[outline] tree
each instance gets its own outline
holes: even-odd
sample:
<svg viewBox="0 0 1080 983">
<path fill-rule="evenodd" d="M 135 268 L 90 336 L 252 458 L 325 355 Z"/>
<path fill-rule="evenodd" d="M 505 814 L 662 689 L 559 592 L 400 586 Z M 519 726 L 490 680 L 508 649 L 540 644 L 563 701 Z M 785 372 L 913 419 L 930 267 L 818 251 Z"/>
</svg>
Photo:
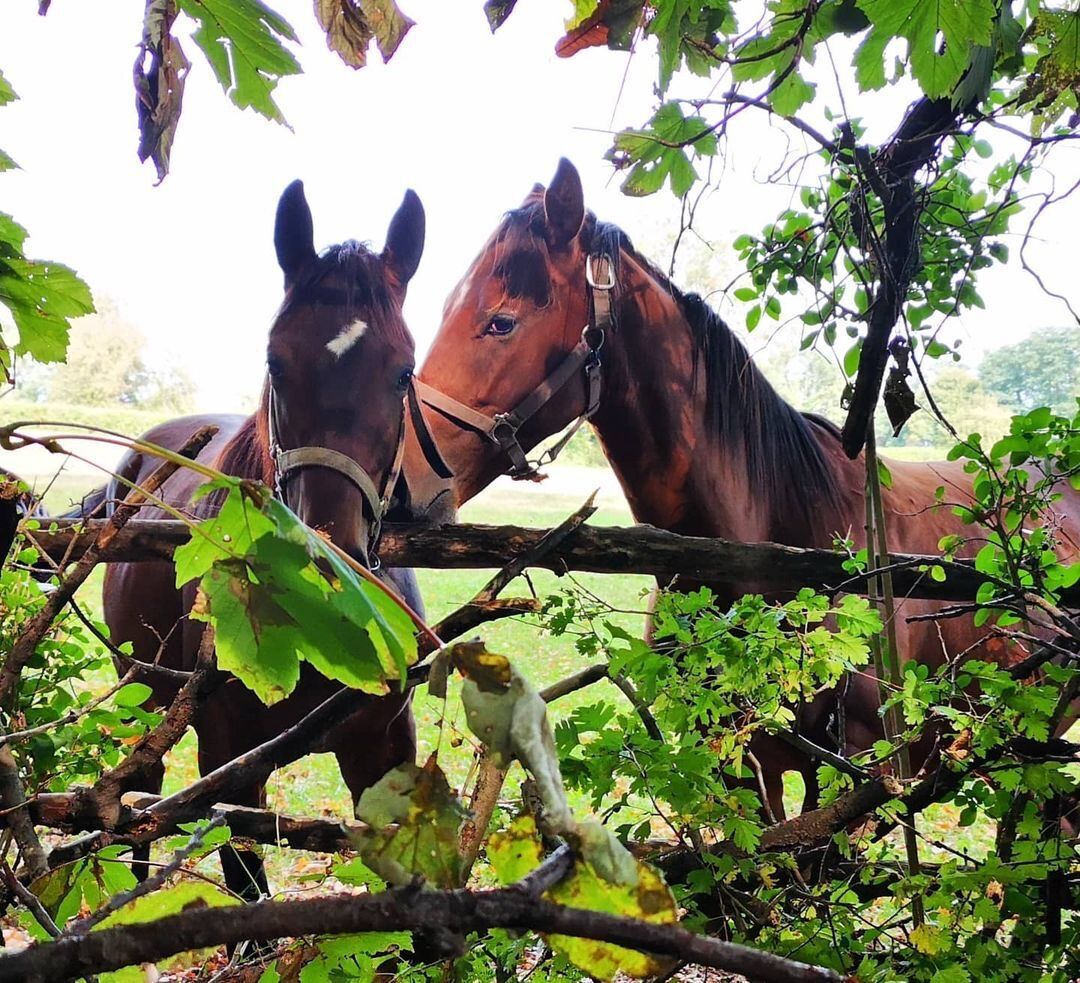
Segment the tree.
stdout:
<svg viewBox="0 0 1080 983">
<path fill-rule="evenodd" d="M 1075 406 L 1075 400 L 1080 391 L 1080 329 L 1073 327 L 1051 327 L 1036 330 L 1027 339 L 988 353 L 979 368 L 979 378 L 988 391 L 997 395 L 1007 406 L 1016 411 L 1028 411 L 1040 406 L 1049 406 L 1059 413 L 1069 413 Z"/>
<path fill-rule="evenodd" d="M 141 331 L 123 318 L 114 302 L 107 298 L 96 298 L 97 312 L 78 319 L 73 323 L 67 360 L 53 369 L 47 388 L 49 398 L 54 401 L 99 406 L 123 405 L 183 412 L 191 408 L 194 386 L 184 370 L 171 367 L 163 370 L 148 367 L 144 358 L 145 338 Z"/>
</svg>

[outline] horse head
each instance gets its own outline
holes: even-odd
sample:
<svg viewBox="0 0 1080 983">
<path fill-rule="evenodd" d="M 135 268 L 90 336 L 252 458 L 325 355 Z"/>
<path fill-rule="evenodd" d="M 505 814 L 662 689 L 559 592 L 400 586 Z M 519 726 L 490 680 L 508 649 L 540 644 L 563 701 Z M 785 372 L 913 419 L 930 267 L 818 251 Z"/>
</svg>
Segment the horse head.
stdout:
<svg viewBox="0 0 1080 983">
<path fill-rule="evenodd" d="M 397 487 L 405 436 L 405 409 L 414 367 L 414 343 L 401 313 L 407 286 L 421 259 L 425 233 L 425 214 L 419 198 L 409 190 L 390 224 L 384 249 L 379 254 L 352 240 L 317 253 L 314 246 L 312 215 L 299 180 L 287 187 L 278 204 L 274 238 L 278 261 L 284 274 L 285 296 L 271 328 L 267 350 L 267 375 L 258 422 L 266 454 L 265 469 L 285 502 L 309 525 L 326 533 L 338 545 L 365 563 Z"/>
<path fill-rule="evenodd" d="M 516 477 L 536 477 L 536 469 L 523 455 L 540 441 L 595 410 L 599 397 L 599 350 L 603 343 L 603 326 L 596 323 L 603 292 L 613 285 L 614 256 L 609 256 L 606 269 L 585 268 L 594 251 L 597 226 L 594 217 L 585 210 L 581 180 L 574 166 L 563 158 L 549 187 L 535 185 L 520 207 L 508 212 L 448 299 L 441 326 L 422 371 L 418 390 L 429 409 L 426 416 L 454 473 L 457 502 L 465 502 L 508 468 Z"/>
</svg>

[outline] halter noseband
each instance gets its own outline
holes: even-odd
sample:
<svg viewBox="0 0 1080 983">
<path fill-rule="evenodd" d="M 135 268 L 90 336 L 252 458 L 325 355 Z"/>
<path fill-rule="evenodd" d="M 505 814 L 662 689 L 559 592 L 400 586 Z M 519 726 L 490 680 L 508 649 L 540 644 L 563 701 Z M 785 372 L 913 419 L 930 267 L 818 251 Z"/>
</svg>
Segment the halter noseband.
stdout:
<svg viewBox="0 0 1080 983">
<path fill-rule="evenodd" d="M 585 275 L 590 294 L 590 319 L 582 331 L 580 340 L 553 371 L 510 411 L 487 415 L 437 390 L 420 380 L 415 380 L 416 389 L 423 403 L 439 412 L 461 427 L 474 430 L 498 445 L 510 459 L 511 465 L 508 474 L 515 480 L 534 480 L 540 476 L 541 469 L 554 461 L 580 427 L 593 416 L 599 406 L 602 383 L 600 351 L 613 322 L 611 296 L 615 284 L 614 261 L 605 253 L 596 253 L 585 258 Z M 518 437 L 521 427 L 541 409 L 581 370 L 585 375 L 586 401 L 584 412 L 577 417 L 554 445 L 533 461 L 529 461 Z"/>
<path fill-rule="evenodd" d="M 351 457 L 330 448 L 318 446 L 303 446 L 287 450 L 282 449 L 278 441 L 277 408 L 272 382 L 269 391 L 267 420 L 270 450 L 274 466 L 274 494 L 281 498 L 288 477 L 295 472 L 308 468 L 319 467 L 337 472 L 358 489 L 371 516 L 368 541 L 366 549 L 372 571 L 378 570 L 379 562 L 372 548 L 379 538 L 382 522 L 389 508 L 402 466 L 405 441 L 405 418 L 407 397 L 403 397 L 399 435 L 393 462 L 386 476 L 381 494 L 377 489 L 373 480 L 364 468 Z"/>
</svg>

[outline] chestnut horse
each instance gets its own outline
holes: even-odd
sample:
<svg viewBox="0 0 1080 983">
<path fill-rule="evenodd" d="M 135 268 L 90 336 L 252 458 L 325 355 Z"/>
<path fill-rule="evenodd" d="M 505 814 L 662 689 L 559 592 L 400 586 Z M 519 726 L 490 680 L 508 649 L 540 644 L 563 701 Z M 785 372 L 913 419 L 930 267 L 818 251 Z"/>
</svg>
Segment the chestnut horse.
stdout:
<svg viewBox="0 0 1080 983">
<path fill-rule="evenodd" d="M 507 213 L 446 303 L 443 321 L 417 382 L 442 453 L 455 474 L 458 505 L 470 499 L 505 470 L 520 478 L 536 474 L 524 452 L 576 421 L 590 420 L 638 521 L 687 535 L 830 549 L 838 535 L 865 544 L 864 461 L 847 459 L 831 422 L 795 410 L 776 392 L 720 317 L 697 295 L 683 293 L 635 250 L 624 232 L 586 212 L 578 171 L 563 159 L 549 188 L 537 184 L 520 207 Z M 936 487 L 946 486 L 955 500 L 967 499 L 971 485 L 960 464 L 889 461 L 893 487 L 883 490 L 890 551 L 933 554 L 943 534 L 965 532 L 951 510 L 934 508 Z M 901 599 L 898 630 L 901 653 L 936 668 L 953 652 L 1002 659 L 1004 646 L 964 619 L 909 624 L 907 617 L 936 609 L 935 603 Z M 878 687 L 873 675 L 857 673 L 843 689 L 844 753 L 865 749 L 882 735 Z M 817 802 L 816 768 L 810 760 L 777 738 L 762 735 L 752 748 L 762 764 L 770 804 L 780 816 L 783 771 L 797 770 L 807 785 L 806 807 Z M 824 746 L 837 746 L 829 732 L 836 699 L 820 699 L 800 710 L 799 732 Z M 1075 554 L 1080 497 L 1066 489 L 1062 537 Z M 722 604 L 759 588 L 753 581 L 711 584 Z"/>
<path fill-rule="evenodd" d="M 311 214 L 299 180 L 287 188 L 278 204 L 274 240 L 285 281 L 285 297 L 270 330 L 266 359 L 268 373 L 258 410 L 252 416 L 189 416 L 163 424 L 144 435 L 144 439 L 176 450 L 199 427 L 212 423 L 221 428 L 198 459 L 229 474 L 258 479 L 275 488 L 297 516 L 365 564 L 397 478 L 405 427 L 405 398 L 413 381 L 414 343 L 401 314 L 406 288 L 420 261 L 425 233 L 424 211 L 417 195 L 409 191 L 391 223 L 381 255 L 354 241 L 333 246 L 320 255 L 315 252 Z M 193 602 L 194 584 L 177 590 L 172 563 L 109 565 L 104 586 L 105 615 L 114 643 L 131 642 L 135 659 L 186 671 L 194 666 L 203 624 L 186 618 Z M 236 679 L 226 676 L 197 709 L 192 723 L 198 736 L 198 764 L 203 775 L 284 731 L 341 687 L 304 664 L 295 691 L 269 708 Z M 318 750 L 333 752 L 354 799 L 392 768 L 415 757 L 415 731 L 408 697 L 397 695 L 376 700 L 332 731 Z M 268 892 L 265 874 L 258 853 L 226 848 L 221 857 L 229 888 L 248 899 Z M 161 493 L 171 505 L 203 518 L 215 508 L 207 497 L 192 505 L 192 495 L 203 479 L 191 471 L 180 471 L 166 482 Z M 144 480 L 159 462 L 148 455 L 131 454 L 118 471 L 130 482 Z M 414 609 L 421 610 L 415 580 L 410 571 L 393 571 L 388 577 Z M 164 767 L 159 763 L 129 784 L 131 789 L 160 792 Z M 229 802 L 256 807 L 264 803 L 264 786 L 254 785 L 231 793 Z M 177 686 L 153 674 L 154 700 L 166 707 L 176 695 Z M 144 518 L 166 517 L 153 508 L 142 511 Z"/>
</svg>

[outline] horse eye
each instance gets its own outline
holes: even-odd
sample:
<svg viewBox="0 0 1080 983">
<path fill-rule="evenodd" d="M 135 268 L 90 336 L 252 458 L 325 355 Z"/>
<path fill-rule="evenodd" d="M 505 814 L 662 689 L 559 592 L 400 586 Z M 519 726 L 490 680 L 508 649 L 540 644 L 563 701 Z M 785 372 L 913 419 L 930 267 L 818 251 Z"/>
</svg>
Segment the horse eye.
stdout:
<svg viewBox="0 0 1080 983">
<path fill-rule="evenodd" d="M 398 379 L 397 384 L 400 390 L 405 391 L 411 383 L 413 376 L 413 369 L 404 369 L 401 373 Z"/>
<path fill-rule="evenodd" d="M 515 330 L 517 323 L 513 317 L 503 314 L 499 314 L 492 317 L 485 327 L 483 332 L 485 335 L 500 336 L 505 336 L 510 334 Z"/>
<path fill-rule="evenodd" d="M 271 380 L 281 376 L 283 371 L 283 362 L 278 358 L 272 355 L 267 357 L 267 370 Z"/>
</svg>

